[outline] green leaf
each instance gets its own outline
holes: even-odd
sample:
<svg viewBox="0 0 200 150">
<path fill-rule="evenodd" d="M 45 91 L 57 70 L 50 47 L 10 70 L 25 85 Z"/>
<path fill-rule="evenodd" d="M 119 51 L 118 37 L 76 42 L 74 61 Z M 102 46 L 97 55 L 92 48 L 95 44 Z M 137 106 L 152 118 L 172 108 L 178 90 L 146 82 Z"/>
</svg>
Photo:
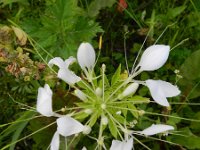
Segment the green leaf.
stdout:
<svg viewBox="0 0 200 150">
<path fill-rule="evenodd" d="M 88 91 L 90 91 L 91 88 L 92 90 L 92 87 L 86 82 L 82 80 L 77 83 L 77 84 L 79 87 Z"/>
<path fill-rule="evenodd" d="M 23 130 L 27 125 L 29 121 L 29 118 L 31 118 L 37 113 L 32 111 L 31 111 L 27 111 L 23 113 L 21 117 L 16 120 L 16 123 L 14 123 L 9 126 L 2 132 L 1 131 L 0 138 L 0 143 L 2 142 L 4 138 L 8 138 L 11 137 L 11 133 L 12 134 L 12 138 L 11 143 L 13 143 L 15 144 L 9 145 L 9 144 L 5 146 L 11 147 L 10 148 L 10 150 L 14 150 L 16 143 L 14 143 L 14 142 L 18 140 Z"/>
<path fill-rule="evenodd" d="M 95 124 L 99 116 L 97 112 L 93 114 L 92 115 L 89 120 L 90 120 L 89 125 L 91 127 Z"/>
<path fill-rule="evenodd" d="M 112 77 L 111 84 L 112 86 L 120 80 L 121 68 L 121 64 L 120 64 L 115 73 Z"/>
<path fill-rule="evenodd" d="M 24 5 L 29 5 L 29 4 L 28 0 L 2 0 L 0 1 L 2 4 L 4 8 L 6 5 L 9 5 L 16 2 L 19 3 L 20 3 Z"/>
<path fill-rule="evenodd" d="M 126 123 L 126 119 L 122 116 L 121 115 L 113 114 L 113 116 L 119 123 L 124 124 Z"/>
<path fill-rule="evenodd" d="M 167 119 L 167 124 L 174 126 L 176 126 L 176 124 L 177 124 L 182 120 L 178 118 L 179 117 L 180 117 L 178 114 L 174 113 L 172 113 L 171 116 L 176 116 L 177 118 L 169 117 L 168 121 Z"/>
<path fill-rule="evenodd" d="M 170 8 L 167 13 L 167 16 L 171 19 L 172 19 L 178 16 L 179 15 L 185 10 L 186 6 L 183 5 L 178 7 L 172 8 Z"/>
<path fill-rule="evenodd" d="M 78 6 L 78 0 L 57 0 L 50 5 L 46 6 L 46 8 L 41 14 L 39 19 L 26 18 L 31 21 L 31 24 L 26 25 L 26 21 L 23 25 L 25 26 L 26 32 L 32 36 L 36 41 L 39 45 L 48 50 L 52 55 L 59 56 L 65 58 L 76 55 L 76 52 L 80 43 L 84 41 L 91 42 L 92 38 L 95 37 L 97 32 L 103 32 L 99 24 L 87 16 L 84 10 Z M 46 53 L 41 49 L 42 51 L 40 52 L 42 56 L 46 57 Z M 37 28 L 31 26 L 37 24 Z"/>
<path fill-rule="evenodd" d="M 118 131 L 116 123 L 111 119 L 109 119 L 109 125 L 108 123 L 109 129 L 112 135 L 116 138 L 117 138 L 117 129 Z"/>
<path fill-rule="evenodd" d="M 191 122 L 190 128 L 194 131 L 196 132 L 200 132 L 200 123 L 198 122 Z M 195 119 L 200 120 L 200 112 L 197 112 L 194 116 Z"/>
<path fill-rule="evenodd" d="M 181 67 L 180 72 L 181 70 L 181 75 L 189 80 L 194 80 L 198 78 L 200 78 L 200 66 L 199 68 L 200 60 L 200 50 L 196 50 L 198 51 L 193 52 L 185 61 Z"/>
<path fill-rule="evenodd" d="M 131 101 L 135 104 L 148 103 L 150 102 L 149 98 L 144 97 L 137 95 L 132 97 L 127 98 L 127 100 Z"/>
<path fill-rule="evenodd" d="M 99 11 L 104 8 L 106 7 L 110 7 L 117 1 L 115 0 L 95 0 L 91 2 L 88 8 L 88 15 L 91 17 L 96 17 L 94 16 L 98 15 Z"/>
<path fill-rule="evenodd" d="M 168 138 L 171 142 L 179 144 L 187 148 L 188 149 L 200 149 L 200 137 L 197 136 L 192 133 L 188 127 L 184 128 L 183 128 L 178 131 L 182 131 L 178 134 L 182 134 L 186 136 L 174 135 L 168 137 Z"/>
<path fill-rule="evenodd" d="M 31 133 L 36 132 L 37 132 L 38 133 L 33 134 L 31 137 L 32 138 L 34 142 L 32 146 L 32 149 L 35 150 L 43 150 L 47 149 L 48 146 L 51 141 L 52 138 L 54 133 L 55 133 L 57 125 L 55 124 L 51 126 L 47 127 L 49 128 L 45 128 L 43 127 L 45 127 L 51 123 L 55 121 L 55 119 L 53 118 L 41 117 L 43 118 L 38 118 L 31 121 L 30 122 L 28 128 Z M 36 131 L 42 128 L 43 128 L 42 130 L 38 132 Z"/>
<path fill-rule="evenodd" d="M 80 112 L 78 112 L 75 117 L 75 119 L 82 120 L 89 116 L 90 115 L 82 111 Z"/>
<path fill-rule="evenodd" d="M 129 110 L 134 117 L 137 118 L 138 118 L 138 113 L 137 109 L 134 105 L 129 103 L 128 106 L 128 108 L 131 110 Z"/>
</svg>

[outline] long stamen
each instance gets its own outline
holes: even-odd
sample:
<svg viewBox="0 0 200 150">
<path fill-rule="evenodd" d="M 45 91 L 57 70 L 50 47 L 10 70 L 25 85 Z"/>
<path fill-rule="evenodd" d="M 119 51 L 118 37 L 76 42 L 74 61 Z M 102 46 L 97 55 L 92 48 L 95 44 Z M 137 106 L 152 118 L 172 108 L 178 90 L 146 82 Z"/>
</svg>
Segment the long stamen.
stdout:
<svg viewBox="0 0 200 150">
<path fill-rule="evenodd" d="M 134 139 L 135 140 L 145 148 L 148 150 L 151 150 L 149 147 L 144 144 L 139 140 L 135 137 L 133 137 Z"/>
<path fill-rule="evenodd" d="M 191 119 L 182 117 L 179 117 L 171 115 L 161 114 L 157 113 L 149 112 L 142 110 L 134 110 L 127 108 L 123 107 L 111 106 L 106 106 L 108 107 L 115 108 L 123 110 L 127 110 L 131 111 L 138 112 L 144 111 L 144 114 L 151 115 L 161 116 L 166 117 L 174 118 L 183 120 L 188 121 L 196 122 L 200 122 L 200 120 L 195 119 Z"/>
<path fill-rule="evenodd" d="M 132 68 L 131 73 L 132 75 L 135 71 L 134 67 L 135 69 L 135 65 L 138 59 L 142 49 L 143 48 L 146 41 L 151 31 L 152 30 L 149 30 L 146 36 L 144 41 L 143 42 L 141 47 L 138 52 L 137 56 L 134 62 Z"/>
</svg>

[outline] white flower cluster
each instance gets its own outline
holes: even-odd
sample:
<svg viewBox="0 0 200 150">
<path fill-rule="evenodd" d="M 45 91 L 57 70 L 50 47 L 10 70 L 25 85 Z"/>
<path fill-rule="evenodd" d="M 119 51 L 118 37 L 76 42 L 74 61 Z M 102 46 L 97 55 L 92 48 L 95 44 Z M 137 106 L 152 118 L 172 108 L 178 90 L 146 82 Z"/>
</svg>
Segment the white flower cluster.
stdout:
<svg viewBox="0 0 200 150">
<path fill-rule="evenodd" d="M 142 55 L 140 61 L 132 73 L 127 79 L 127 83 L 130 83 L 125 89 L 118 97 L 118 98 L 123 100 L 123 98 L 131 94 L 135 93 L 140 83 L 148 87 L 154 101 L 159 104 L 166 107 L 170 106 L 167 98 L 179 95 L 180 93 L 179 89 L 175 86 L 165 81 L 159 80 L 155 80 L 149 79 L 145 81 L 137 81 L 133 78 L 143 71 L 153 71 L 158 69 L 164 65 L 167 60 L 170 51 L 170 47 L 165 45 L 154 45 L 147 48 Z M 51 142 L 51 150 L 59 150 L 59 143 L 60 135 L 65 137 L 80 133 L 81 132 L 89 134 L 92 129 L 88 126 L 83 124 L 73 118 L 72 119 L 73 114 L 61 115 L 53 112 L 52 105 L 52 91 L 47 83 L 44 87 L 40 87 L 38 90 L 37 103 L 37 111 L 44 116 L 49 117 L 53 116 L 58 117 L 57 121 L 57 130 L 54 135 Z M 95 65 L 96 57 L 95 52 L 91 44 L 87 43 L 82 43 L 78 49 L 77 56 L 78 62 L 85 75 L 89 83 L 93 80 L 93 69 Z M 75 57 L 70 57 L 64 61 L 59 56 L 48 61 L 51 68 L 54 64 L 59 68 L 57 76 L 60 79 L 64 81 L 71 86 L 75 86 L 75 83 L 79 82 L 84 79 L 82 79 L 69 69 L 69 65 L 76 61 Z M 142 131 L 137 131 L 137 133 L 142 135 L 149 136 L 159 133 L 166 132 L 175 128 L 169 125 L 160 124 L 154 125 L 154 124 Z M 131 150 L 133 147 L 133 138 L 130 131 L 130 134 L 122 141 L 117 140 L 113 140 L 111 145 L 110 150 Z M 79 99 L 83 102 L 87 100 L 87 95 L 77 88 L 74 93 Z M 97 96 L 104 96 L 102 89 L 98 87 L 95 91 Z M 102 109 L 106 109 L 106 105 L 101 104 Z M 109 121 L 105 116 L 104 120 Z"/>
</svg>

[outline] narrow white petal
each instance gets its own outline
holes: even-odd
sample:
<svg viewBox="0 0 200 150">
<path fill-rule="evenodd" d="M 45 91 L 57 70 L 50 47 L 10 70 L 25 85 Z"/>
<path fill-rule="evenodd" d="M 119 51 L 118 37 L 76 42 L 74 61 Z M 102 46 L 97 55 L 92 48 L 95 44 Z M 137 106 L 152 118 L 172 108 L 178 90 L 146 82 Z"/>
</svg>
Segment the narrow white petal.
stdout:
<svg viewBox="0 0 200 150">
<path fill-rule="evenodd" d="M 133 146 L 133 138 L 131 138 L 127 141 L 123 141 L 115 140 L 112 141 L 112 146 L 111 144 L 110 150 L 132 150 Z"/>
<path fill-rule="evenodd" d="M 124 146 L 123 150 L 132 150 L 133 146 L 133 138 L 130 138 L 124 145 Z"/>
<path fill-rule="evenodd" d="M 63 59 L 59 57 L 56 57 L 52 59 L 48 62 L 48 65 L 51 67 L 54 65 L 58 66 L 60 68 L 66 68 L 66 64 L 63 60 Z"/>
<path fill-rule="evenodd" d="M 177 86 L 171 84 L 171 83 L 164 81 L 160 80 L 156 81 L 158 82 L 159 86 L 163 91 L 166 97 L 172 97 L 176 96 L 180 94 L 180 91 Z"/>
<path fill-rule="evenodd" d="M 156 70 L 163 66 L 167 60 L 169 55 L 170 49 L 170 47 L 166 45 L 153 45 L 149 47 L 144 51 L 144 52 L 141 57 L 141 59 L 138 65 L 142 71 L 151 71 Z"/>
<path fill-rule="evenodd" d="M 60 138 L 58 132 L 57 131 L 55 132 L 50 145 L 50 150 L 59 150 Z"/>
<path fill-rule="evenodd" d="M 142 134 L 147 135 L 145 136 L 150 136 L 156 134 L 165 132 L 170 130 L 174 130 L 174 127 L 173 126 L 160 124 L 154 125 L 153 123 L 153 125 L 147 128 L 140 132 Z"/>
<path fill-rule="evenodd" d="M 146 84 L 149 89 L 153 99 L 154 99 L 154 101 L 163 106 L 167 106 L 168 108 L 169 104 L 167 100 L 164 92 L 158 81 L 159 80 L 152 80 L 148 79 L 150 80 L 146 80 Z"/>
<path fill-rule="evenodd" d="M 69 66 L 70 65 L 76 61 L 76 58 L 75 58 L 73 56 L 69 57 L 69 58 L 65 60 L 65 67 L 68 68 Z"/>
<path fill-rule="evenodd" d="M 58 78 L 62 79 L 64 81 L 70 85 L 76 84 L 75 83 L 80 81 L 82 79 L 79 77 L 71 71 L 70 70 L 61 68 L 60 70 L 59 68 L 58 74 Z"/>
<path fill-rule="evenodd" d="M 37 102 L 36 107 L 37 111 L 41 114 L 45 116 L 49 117 L 53 115 L 52 104 L 52 92 L 48 84 L 45 84 L 44 88 L 40 87 L 38 90 Z"/>
<path fill-rule="evenodd" d="M 68 116 L 64 116 L 57 119 L 57 129 L 58 133 L 64 136 L 68 136 L 79 133 L 83 131 L 84 127 L 81 123 L 74 119 Z"/>
<path fill-rule="evenodd" d="M 85 69 L 86 68 L 91 70 L 94 67 L 95 63 L 96 56 L 95 53 L 94 49 L 90 43 L 81 43 L 81 44 L 78 49 L 77 56 L 78 62 L 80 66 L 84 71 Z"/>
</svg>

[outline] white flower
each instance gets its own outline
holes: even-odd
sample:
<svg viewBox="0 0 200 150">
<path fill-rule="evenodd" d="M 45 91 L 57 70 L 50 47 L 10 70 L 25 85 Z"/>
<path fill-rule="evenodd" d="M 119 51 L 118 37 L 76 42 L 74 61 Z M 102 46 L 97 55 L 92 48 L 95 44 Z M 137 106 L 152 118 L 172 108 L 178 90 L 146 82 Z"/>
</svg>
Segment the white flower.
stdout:
<svg viewBox="0 0 200 150">
<path fill-rule="evenodd" d="M 51 59 L 48 64 L 50 65 L 48 66 L 52 67 L 54 65 L 55 65 L 59 67 L 58 76 L 57 74 L 58 78 L 59 78 L 63 80 L 70 85 L 72 85 L 81 80 L 82 79 L 73 73 L 75 72 L 72 72 L 72 71 L 68 69 L 69 65 L 76 61 L 77 60 L 73 57 L 70 57 L 64 61 L 59 57 L 54 57 L 56 58 Z"/>
<path fill-rule="evenodd" d="M 78 62 L 80 66 L 83 70 L 86 70 L 86 67 L 88 70 L 92 70 L 95 64 L 95 61 L 96 57 L 94 49 L 90 43 L 81 43 L 81 44 L 78 49 L 77 56 Z"/>
<path fill-rule="evenodd" d="M 168 108 L 169 104 L 166 98 L 169 97 L 171 97 L 176 96 L 180 94 L 180 91 L 177 86 L 175 86 L 168 82 L 160 80 L 154 80 L 148 79 L 150 80 L 146 80 L 146 84 L 149 89 L 152 96 L 155 101 L 159 104 L 163 106 L 167 106 Z"/>
<path fill-rule="evenodd" d="M 156 125 L 154 124 L 149 127 L 140 132 L 142 134 L 147 135 L 145 136 L 150 136 L 156 134 L 165 132 L 170 130 L 174 130 L 174 127 L 169 125 L 158 124 Z"/>
<path fill-rule="evenodd" d="M 130 140 L 125 141 L 113 140 L 112 142 L 112 146 L 111 144 L 110 150 L 132 150 L 133 146 L 133 138 L 128 139 Z"/>
<path fill-rule="evenodd" d="M 153 71 L 158 69 L 164 65 L 168 58 L 170 50 L 170 47 L 167 45 L 153 45 L 149 47 L 144 51 L 144 52 L 141 57 L 140 61 L 137 67 L 136 68 L 140 67 L 140 70 L 143 71 Z"/>
<path fill-rule="evenodd" d="M 58 132 L 57 131 L 55 132 L 50 145 L 50 150 L 59 150 L 60 138 Z"/>
<path fill-rule="evenodd" d="M 81 91 L 77 89 L 74 91 L 74 93 L 77 97 L 83 101 L 85 101 L 87 98 L 85 94 Z"/>
<path fill-rule="evenodd" d="M 134 94 L 137 90 L 139 86 L 139 84 L 137 83 L 130 83 L 132 84 L 128 85 L 128 87 L 124 90 L 122 94 L 124 98 L 125 97 L 129 95 Z"/>
<path fill-rule="evenodd" d="M 53 115 L 54 114 L 52 108 L 52 94 L 53 94 L 51 89 L 50 88 L 48 84 L 45 84 L 44 88 L 40 87 L 38 90 L 37 102 L 36 106 L 36 110 L 41 114 L 44 116 L 49 117 Z"/>
<path fill-rule="evenodd" d="M 58 133 L 62 135 L 63 136 L 68 136 L 82 132 L 84 130 L 84 126 L 81 123 L 74 119 L 69 116 L 64 116 L 57 119 L 57 129 Z"/>
</svg>

